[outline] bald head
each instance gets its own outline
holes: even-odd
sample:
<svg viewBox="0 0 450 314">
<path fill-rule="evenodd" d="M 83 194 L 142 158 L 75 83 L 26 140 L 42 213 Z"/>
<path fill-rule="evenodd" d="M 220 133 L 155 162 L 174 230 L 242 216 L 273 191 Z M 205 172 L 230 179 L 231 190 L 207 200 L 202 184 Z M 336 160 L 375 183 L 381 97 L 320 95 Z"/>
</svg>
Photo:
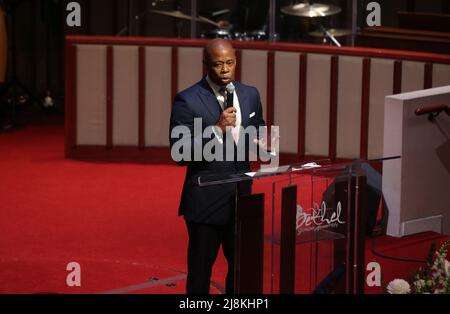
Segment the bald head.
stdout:
<svg viewBox="0 0 450 314">
<path fill-rule="evenodd" d="M 204 63 L 207 69 L 209 78 L 214 82 L 219 85 L 227 85 L 234 79 L 234 75 L 236 63 L 235 51 L 230 41 L 222 39 L 215 39 L 208 42 L 204 50 Z"/>
<path fill-rule="evenodd" d="M 212 56 L 218 53 L 223 52 L 230 52 L 234 55 L 235 54 L 234 49 L 230 41 L 223 39 L 218 38 L 212 40 L 208 42 L 204 49 L 204 54 L 205 62 L 209 62 L 212 60 Z"/>
</svg>

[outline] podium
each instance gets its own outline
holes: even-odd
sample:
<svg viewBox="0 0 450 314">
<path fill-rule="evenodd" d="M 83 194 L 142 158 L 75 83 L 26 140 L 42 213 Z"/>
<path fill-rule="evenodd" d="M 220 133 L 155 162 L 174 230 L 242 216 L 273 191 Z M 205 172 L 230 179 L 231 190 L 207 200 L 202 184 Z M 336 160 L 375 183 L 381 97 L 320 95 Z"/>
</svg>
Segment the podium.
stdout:
<svg viewBox="0 0 450 314">
<path fill-rule="evenodd" d="M 336 293 L 356 294 L 364 292 L 366 208 L 366 197 L 367 179 L 363 165 L 383 160 L 379 159 L 375 161 L 356 161 L 330 164 L 317 162 L 313 163 L 286 165 L 273 168 L 262 168 L 256 172 L 209 175 L 197 178 L 199 186 L 234 184 L 237 190 L 240 185 L 251 185 L 251 193 L 236 197 L 235 218 L 235 294 L 263 294 Z"/>
</svg>

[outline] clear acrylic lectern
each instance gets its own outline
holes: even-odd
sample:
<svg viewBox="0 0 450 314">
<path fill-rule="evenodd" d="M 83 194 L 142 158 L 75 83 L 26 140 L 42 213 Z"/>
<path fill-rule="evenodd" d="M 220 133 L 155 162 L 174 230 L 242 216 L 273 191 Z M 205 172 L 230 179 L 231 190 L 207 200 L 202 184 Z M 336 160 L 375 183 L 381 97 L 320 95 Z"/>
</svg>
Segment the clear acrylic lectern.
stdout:
<svg viewBox="0 0 450 314">
<path fill-rule="evenodd" d="M 235 293 L 264 293 L 268 294 L 289 293 L 362 293 L 364 289 L 364 265 L 366 218 L 366 195 L 367 179 L 365 169 L 384 160 L 399 158 L 398 156 L 370 161 L 357 161 L 337 163 L 315 162 L 304 164 L 287 165 L 274 168 L 263 168 L 256 172 L 210 175 L 197 178 L 199 186 L 234 184 L 237 189 L 240 184 L 252 184 L 251 194 L 241 196 L 236 198 L 235 227 L 236 236 L 235 257 Z"/>
</svg>

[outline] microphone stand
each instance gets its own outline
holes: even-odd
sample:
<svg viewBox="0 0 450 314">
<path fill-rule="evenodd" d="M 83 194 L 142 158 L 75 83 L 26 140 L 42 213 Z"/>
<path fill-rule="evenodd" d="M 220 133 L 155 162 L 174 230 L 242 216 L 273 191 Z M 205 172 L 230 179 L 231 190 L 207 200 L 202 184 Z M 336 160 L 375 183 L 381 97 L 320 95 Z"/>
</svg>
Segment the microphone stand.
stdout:
<svg viewBox="0 0 450 314">
<path fill-rule="evenodd" d="M 136 35 L 140 33 L 140 23 L 141 19 L 145 17 L 146 15 L 152 11 L 153 10 L 146 10 L 135 16 L 134 15 L 134 20 L 136 28 Z"/>
<path fill-rule="evenodd" d="M 126 25 L 114 36 L 121 36 L 126 35 L 130 36 L 134 35 L 132 33 L 133 28 L 132 21 L 133 1 L 134 0 L 127 0 L 127 20 Z"/>
</svg>

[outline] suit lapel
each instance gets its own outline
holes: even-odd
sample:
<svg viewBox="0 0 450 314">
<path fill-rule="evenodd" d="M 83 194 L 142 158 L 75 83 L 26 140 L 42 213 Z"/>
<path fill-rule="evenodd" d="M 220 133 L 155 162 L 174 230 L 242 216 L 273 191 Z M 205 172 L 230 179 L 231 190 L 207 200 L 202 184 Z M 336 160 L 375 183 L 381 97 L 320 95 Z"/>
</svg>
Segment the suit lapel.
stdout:
<svg viewBox="0 0 450 314">
<path fill-rule="evenodd" d="M 212 121 L 216 122 L 218 120 L 222 110 L 218 101 L 205 78 L 203 78 L 200 82 L 200 93 L 199 95 L 201 100 L 203 104 L 206 108 L 212 119 Z"/>
<path fill-rule="evenodd" d="M 214 123 L 218 120 L 222 110 L 219 103 L 205 78 L 203 78 L 199 83 L 200 87 L 200 91 L 199 96 L 202 102 Z M 242 125 L 244 128 L 248 126 L 249 122 L 250 108 L 249 98 L 242 85 L 237 82 L 233 82 L 235 86 L 237 96 L 238 96 L 241 113 Z"/>
<path fill-rule="evenodd" d="M 247 93 L 244 91 L 243 87 L 239 83 L 235 82 L 234 83 L 239 101 L 240 111 L 241 109 L 241 115 L 242 127 L 247 127 L 249 123 L 250 106 Z"/>
</svg>

